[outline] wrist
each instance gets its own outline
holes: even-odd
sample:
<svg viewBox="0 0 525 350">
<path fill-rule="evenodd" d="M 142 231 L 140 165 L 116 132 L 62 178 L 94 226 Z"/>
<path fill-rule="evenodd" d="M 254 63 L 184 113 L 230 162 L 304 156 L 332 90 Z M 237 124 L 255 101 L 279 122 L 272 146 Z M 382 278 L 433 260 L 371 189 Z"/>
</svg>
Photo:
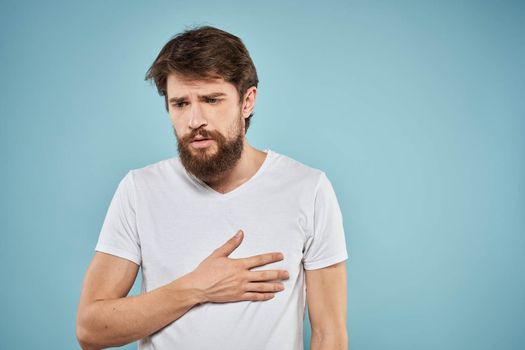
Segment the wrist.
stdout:
<svg viewBox="0 0 525 350">
<path fill-rule="evenodd" d="M 185 275 L 174 281 L 170 284 L 173 294 L 181 295 L 188 299 L 192 306 L 205 303 L 208 301 L 205 294 L 202 290 L 197 287 L 192 272 Z"/>
</svg>

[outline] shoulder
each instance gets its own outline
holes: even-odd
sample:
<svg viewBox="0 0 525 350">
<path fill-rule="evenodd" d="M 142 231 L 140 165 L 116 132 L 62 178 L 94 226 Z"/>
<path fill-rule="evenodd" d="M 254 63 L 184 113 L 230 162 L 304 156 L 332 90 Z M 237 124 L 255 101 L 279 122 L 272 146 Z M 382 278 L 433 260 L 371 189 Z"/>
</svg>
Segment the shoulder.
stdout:
<svg viewBox="0 0 525 350">
<path fill-rule="evenodd" d="M 302 186 L 306 185 L 315 189 L 326 175 L 324 171 L 320 169 L 286 155 L 273 151 L 275 158 L 275 166 L 273 167 L 274 171 L 277 175 L 290 182 L 301 184 Z"/>
<path fill-rule="evenodd" d="M 141 184 L 157 182 L 171 178 L 177 169 L 177 157 L 170 157 L 158 161 L 141 167 L 137 167 L 129 170 L 126 176 L 130 178 L 132 182 Z"/>
</svg>

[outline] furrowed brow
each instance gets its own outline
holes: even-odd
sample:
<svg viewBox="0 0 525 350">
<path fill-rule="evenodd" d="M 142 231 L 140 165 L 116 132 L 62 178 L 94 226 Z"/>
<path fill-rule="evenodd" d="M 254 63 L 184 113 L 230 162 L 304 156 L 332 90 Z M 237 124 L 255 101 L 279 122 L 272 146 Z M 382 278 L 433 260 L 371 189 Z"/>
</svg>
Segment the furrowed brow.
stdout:
<svg viewBox="0 0 525 350">
<path fill-rule="evenodd" d="M 183 97 L 173 97 L 169 99 L 169 103 L 176 103 L 183 102 L 187 97 L 185 96 L 181 96 Z"/>
<path fill-rule="evenodd" d="M 212 93 L 204 95 L 199 95 L 199 99 L 208 99 L 220 97 L 225 96 L 227 96 L 228 95 L 222 92 L 215 92 L 213 93 Z M 168 100 L 170 104 L 171 103 L 177 103 L 185 101 L 187 98 L 187 96 L 182 96 L 180 97 L 173 97 Z"/>
<path fill-rule="evenodd" d="M 213 93 L 205 95 L 200 95 L 199 98 L 202 99 L 208 99 L 215 98 L 223 96 L 226 96 L 226 94 L 222 92 L 217 92 Z"/>
</svg>

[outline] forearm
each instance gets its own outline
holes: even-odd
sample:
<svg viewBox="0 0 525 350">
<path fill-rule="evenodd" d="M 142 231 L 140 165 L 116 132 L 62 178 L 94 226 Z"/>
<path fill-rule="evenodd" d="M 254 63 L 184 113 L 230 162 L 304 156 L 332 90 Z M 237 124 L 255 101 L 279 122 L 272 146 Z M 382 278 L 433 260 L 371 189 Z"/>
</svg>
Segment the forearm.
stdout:
<svg viewBox="0 0 525 350">
<path fill-rule="evenodd" d="M 120 346 L 142 338 L 153 333 L 179 318 L 197 304 L 203 301 L 199 291 L 191 288 L 191 284 L 188 274 L 178 279 L 162 287 L 141 295 L 109 300 L 101 300 L 92 302 L 78 319 L 77 334 L 79 341 L 84 349 L 97 349 L 114 346 Z"/>
<path fill-rule="evenodd" d="M 311 350 L 348 350 L 348 338 L 346 330 L 339 332 L 320 332 L 312 331 L 311 340 Z"/>
</svg>

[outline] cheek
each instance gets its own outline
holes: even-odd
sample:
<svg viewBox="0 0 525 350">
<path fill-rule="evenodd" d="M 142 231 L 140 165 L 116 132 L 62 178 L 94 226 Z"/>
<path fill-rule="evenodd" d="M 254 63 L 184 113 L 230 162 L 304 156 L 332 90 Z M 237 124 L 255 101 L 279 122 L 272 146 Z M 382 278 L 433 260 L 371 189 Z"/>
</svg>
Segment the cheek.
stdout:
<svg viewBox="0 0 525 350">
<path fill-rule="evenodd" d="M 184 133 L 184 129 L 181 123 L 179 122 L 181 121 L 174 118 L 170 115 L 170 119 L 172 124 L 172 131 L 175 136 L 180 139 L 183 135 L 180 134 L 183 133 Z"/>
<path fill-rule="evenodd" d="M 172 124 L 177 130 L 183 130 L 182 126 L 184 125 L 183 120 L 181 116 L 174 116 L 171 112 L 169 116 Z"/>
</svg>

